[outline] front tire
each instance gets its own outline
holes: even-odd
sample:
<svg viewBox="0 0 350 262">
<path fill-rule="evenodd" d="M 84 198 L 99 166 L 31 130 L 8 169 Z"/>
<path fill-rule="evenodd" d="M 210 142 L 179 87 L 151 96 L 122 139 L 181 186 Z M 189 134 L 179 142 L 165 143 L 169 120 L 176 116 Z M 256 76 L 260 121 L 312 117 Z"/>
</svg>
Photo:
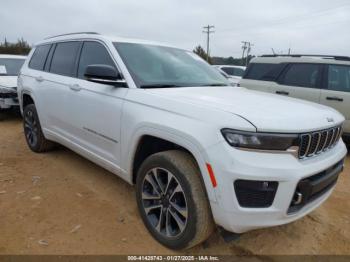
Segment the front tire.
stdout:
<svg viewBox="0 0 350 262">
<path fill-rule="evenodd" d="M 41 127 L 38 115 L 34 104 L 29 104 L 24 108 L 23 113 L 23 120 L 24 132 L 27 144 L 32 151 L 38 153 L 46 152 L 51 150 L 54 148 L 55 144 L 45 138 L 43 133 Z"/>
<path fill-rule="evenodd" d="M 174 150 L 154 154 L 147 158 L 141 166 L 138 173 L 136 187 L 136 194 L 138 207 L 145 226 L 155 239 L 165 246 L 172 249 L 178 249 L 189 248 L 198 244 L 207 239 L 214 229 L 214 224 L 204 186 L 200 178 L 201 174 L 192 156 L 185 152 Z"/>
</svg>

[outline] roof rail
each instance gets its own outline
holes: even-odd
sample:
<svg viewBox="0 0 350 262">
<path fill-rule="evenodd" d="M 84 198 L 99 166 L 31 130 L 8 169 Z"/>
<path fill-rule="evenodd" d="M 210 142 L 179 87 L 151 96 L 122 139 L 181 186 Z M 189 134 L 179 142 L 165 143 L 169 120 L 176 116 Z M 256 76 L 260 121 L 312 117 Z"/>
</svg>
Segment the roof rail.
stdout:
<svg viewBox="0 0 350 262">
<path fill-rule="evenodd" d="M 350 61 L 350 57 L 344 56 L 325 55 L 321 55 L 305 54 L 289 54 L 291 55 L 285 54 L 271 54 L 267 55 L 263 55 L 260 57 L 318 57 L 326 59 L 332 59 L 337 60 Z"/>
<path fill-rule="evenodd" d="M 74 35 L 79 34 L 88 34 L 99 35 L 99 33 L 95 32 L 74 32 L 76 33 L 71 33 L 63 34 L 52 36 L 45 38 L 45 40 L 54 38 L 62 36 Z"/>
</svg>

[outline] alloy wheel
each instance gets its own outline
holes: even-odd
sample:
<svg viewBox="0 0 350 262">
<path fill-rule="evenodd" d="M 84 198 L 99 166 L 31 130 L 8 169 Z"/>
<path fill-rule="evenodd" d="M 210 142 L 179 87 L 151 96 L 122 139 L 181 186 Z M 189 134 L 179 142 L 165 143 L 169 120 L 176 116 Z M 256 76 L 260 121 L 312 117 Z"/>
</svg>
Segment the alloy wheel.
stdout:
<svg viewBox="0 0 350 262">
<path fill-rule="evenodd" d="M 163 168 L 154 168 L 148 171 L 142 183 L 142 202 L 145 213 L 148 220 L 155 230 L 163 236 L 169 238 L 173 238 L 179 236 L 185 230 L 188 219 L 188 209 L 186 196 L 182 187 L 174 175 L 169 171 Z"/>
<path fill-rule="evenodd" d="M 27 140 L 30 145 L 30 146 L 34 147 L 37 143 L 38 139 L 38 135 L 39 127 L 34 115 L 33 111 L 29 110 L 25 113 L 24 120 L 24 125 L 25 135 Z"/>
</svg>

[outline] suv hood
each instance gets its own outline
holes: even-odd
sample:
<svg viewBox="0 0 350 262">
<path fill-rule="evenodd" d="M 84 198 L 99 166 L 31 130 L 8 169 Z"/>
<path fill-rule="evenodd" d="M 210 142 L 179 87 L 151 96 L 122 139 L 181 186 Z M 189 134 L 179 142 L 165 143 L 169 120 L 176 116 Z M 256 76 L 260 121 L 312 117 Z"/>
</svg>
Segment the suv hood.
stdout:
<svg viewBox="0 0 350 262">
<path fill-rule="evenodd" d="M 272 132 L 299 133 L 320 130 L 340 124 L 344 121 L 344 117 L 334 109 L 314 103 L 292 98 L 255 91 L 248 90 L 244 88 L 222 87 L 186 87 L 182 88 L 173 88 L 149 89 L 150 92 L 164 97 L 188 103 L 206 108 L 211 108 L 227 112 L 238 115 L 245 119 L 255 126 L 257 131 Z M 231 123 L 233 125 L 226 128 L 234 128 L 235 123 Z M 205 115 L 204 109 L 202 114 Z"/>
<path fill-rule="evenodd" d="M 3 87 L 7 88 L 16 89 L 17 85 L 17 76 L 0 76 L 0 88 L 5 88 Z"/>
</svg>

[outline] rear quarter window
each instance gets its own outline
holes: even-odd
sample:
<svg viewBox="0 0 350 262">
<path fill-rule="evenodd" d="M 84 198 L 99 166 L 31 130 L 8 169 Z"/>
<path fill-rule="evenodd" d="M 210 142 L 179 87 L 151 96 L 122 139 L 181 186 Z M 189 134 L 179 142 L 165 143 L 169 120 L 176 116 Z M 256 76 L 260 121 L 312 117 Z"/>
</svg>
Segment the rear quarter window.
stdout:
<svg viewBox="0 0 350 262">
<path fill-rule="evenodd" d="M 350 66 L 338 65 L 329 65 L 328 70 L 328 82 L 327 86 L 329 90 L 339 91 L 346 92 L 350 92 Z"/>
<path fill-rule="evenodd" d="M 29 63 L 29 68 L 37 70 L 43 70 L 44 68 L 48 53 L 49 53 L 51 46 L 51 44 L 46 44 L 48 45 L 42 45 L 35 48 L 34 54 L 33 54 Z"/>
</svg>

